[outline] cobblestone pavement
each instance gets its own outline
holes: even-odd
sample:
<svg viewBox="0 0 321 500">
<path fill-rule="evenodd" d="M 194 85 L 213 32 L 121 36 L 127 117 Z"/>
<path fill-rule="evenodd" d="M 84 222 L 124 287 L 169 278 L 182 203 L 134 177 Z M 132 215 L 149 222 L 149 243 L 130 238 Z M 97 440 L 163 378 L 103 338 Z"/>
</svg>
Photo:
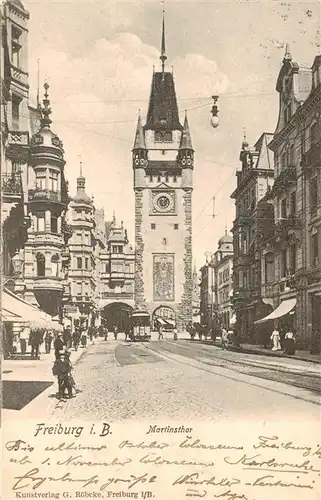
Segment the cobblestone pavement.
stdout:
<svg viewBox="0 0 321 500">
<path fill-rule="evenodd" d="M 225 420 L 230 418 L 243 417 L 257 419 L 285 419 L 319 418 L 318 396 L 310 390 L 294 387 L 288 384 L 268 380 L 268 377 L 259 378 L 255 373 L 249 374 L 241 370 L 237 373 L 231 369 L 227 360 L 224 365 L 211 366 L 205 363 L 210 353 L 202 360 L 195 346 L 184 346 L 184 342 L 176 344 L 168 341 L 145 344 L 133 344 L 120 341 L 108 340 L 107 342 L 101 341 L 82 357 L 75 370 L 75 379 L 82 392 L 62 405 L 52 409 L 50 416 L 60 420 L 79 418 L 90 420 L 108 419 L 108 422 L 143 419 L 162 419 L 167 421 L 171 419 Z M 267 366 L 265 370 L 269 373 L 276 373 Z M 217 349 L 219 356 L 226 355 Z"/>
</svg>

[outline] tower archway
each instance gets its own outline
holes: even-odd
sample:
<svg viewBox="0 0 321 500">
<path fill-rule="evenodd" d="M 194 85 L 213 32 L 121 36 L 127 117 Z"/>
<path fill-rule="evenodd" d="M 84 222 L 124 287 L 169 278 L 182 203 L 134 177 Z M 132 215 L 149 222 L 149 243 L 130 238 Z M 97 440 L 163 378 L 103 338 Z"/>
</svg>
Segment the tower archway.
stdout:
<svg viewBox="0 0 321 500">
<path fill-rule="evenodd" d="M 119 332 L 124 332 L 125 328 L 129 323 L 129 318 L 133 311 L 133 307 L 130 305 L 123 302 L 113 302 L 106 305 L 101 309 L 101 316 L 109 330 L 112 330 L 116 325 Z"/>
<path fill-rule="evenodd" d="M 152 326 L 153 330 L 158 330 L 159 327 L 162 326 L 166 329 L 170 330 L 176 328 L 176 314 L 173 308 L 169 306 L 165 305 L 161 305 L 154 310 L 152 316 Z"/>
</svg>

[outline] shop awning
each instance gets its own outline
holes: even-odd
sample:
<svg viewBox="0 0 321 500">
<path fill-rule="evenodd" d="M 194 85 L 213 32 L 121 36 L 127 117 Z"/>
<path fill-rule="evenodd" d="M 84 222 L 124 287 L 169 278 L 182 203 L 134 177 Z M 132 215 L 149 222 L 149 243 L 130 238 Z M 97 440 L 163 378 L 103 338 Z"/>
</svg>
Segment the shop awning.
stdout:
<svg viewBox="0 0 321 500">
<path fill-rule="evenodd" d="M 3 307 L 2 308 L 1 312 L 2 320 L 2 321 L 13 322 L 23 322 L 23 320 L 20 316 L 9 310 Z"/>
<path fill-rule="evenodd" d="M 283 300 L 277 308 L 271 313 L 267 316 L 261 319 L 254 322 L 254 324 L 258 324 L 271 320 L 277 319 L 284 316 L 290 312 L 292 311 L 296 304 L 296 299 L 295 298 L 291 299 Z"/>
<path fill-rule="evenodd" d="M 156 321 L 157 321 L 162 325 L 166 324 L 164 320 L 162 318 L 158 317 L 157 319 L 156 317 Z"/>
<path fill-rule="evenodd" d="M 174 325 L 176 324 L 174 320 L 168 319 L 166 319 L 165 322 L 170 325 L 172 326 L 176 326 Z"/>
<path fill-rule="evenodd" d="M 18 319 L 19 320 L 13 319 L 9 321 L 23 321 L 34 325 L 40 327 L 57 330 L 62 330 L 62 327 L 63 326 L 52 320 L 51 316 L 43 311 L 29 304 L 11 292 L 5 289 L 2 294 L 2 309 L 8 311 L 12 314 L 17 315 Z"/>
</svg>

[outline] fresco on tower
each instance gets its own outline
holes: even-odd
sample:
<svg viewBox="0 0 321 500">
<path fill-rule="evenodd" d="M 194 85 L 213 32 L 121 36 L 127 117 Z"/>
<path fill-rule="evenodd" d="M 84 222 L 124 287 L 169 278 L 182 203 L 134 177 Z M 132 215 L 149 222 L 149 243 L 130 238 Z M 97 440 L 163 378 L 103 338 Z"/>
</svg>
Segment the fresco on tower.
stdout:
<svg viewBox="0 0 321 500">
<path fill-rule="evenodd" d="M 174 255 L 170 254 L 159 254 L 153 256 L 153 267 L 154 301 L 174 301 Z"/>
</svg>

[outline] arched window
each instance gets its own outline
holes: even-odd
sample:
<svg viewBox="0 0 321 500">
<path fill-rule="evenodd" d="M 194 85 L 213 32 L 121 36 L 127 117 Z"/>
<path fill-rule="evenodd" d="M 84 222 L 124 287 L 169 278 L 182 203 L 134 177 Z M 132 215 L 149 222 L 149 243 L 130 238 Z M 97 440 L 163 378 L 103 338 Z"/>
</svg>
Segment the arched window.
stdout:
<svg viewBox="0 0 321 500">
<path fill-rule="evenodd" d="M 162 142 L 163 138 L 162 133 L 160 132 L 155 132 L 155 142 Z"/>
<path fill-rule="evenodd" d="M 165 132 L 163 138 L 164 136 L 164 141 L 167 142 L 171 142 L 172 140 L 172 132 Z"/>
<path fill-rule="evenodd" d="M 58 254 L 55 254 L 51 259 L 51 275 L 55 277 L 58 277 L 59 265 L 59 258 Z"/>
<path fill-rule="evenodd" d="M 43 254 L 39 253 L 36 255 L 37 271 L 37 276 L 45 276 L 45 258 Z"/>
</svg>

